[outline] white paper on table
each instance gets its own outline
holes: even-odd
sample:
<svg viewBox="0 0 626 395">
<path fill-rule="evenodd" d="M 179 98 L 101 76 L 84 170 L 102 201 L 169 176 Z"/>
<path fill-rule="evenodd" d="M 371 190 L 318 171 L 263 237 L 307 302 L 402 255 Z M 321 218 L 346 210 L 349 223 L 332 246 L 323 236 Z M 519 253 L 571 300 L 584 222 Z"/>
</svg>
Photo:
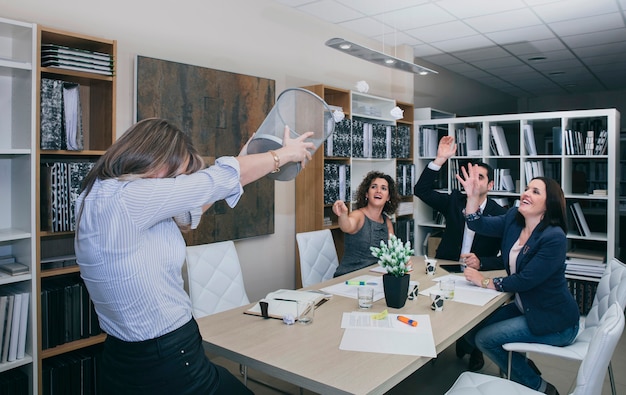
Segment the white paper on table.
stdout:
<svg viewBox="0 0 626 395">
<path fill-rule="evenodd" d="M 454 298 L 449 301 L 483 306 L 500 293 L 498 291 L 479 287 L 466 280 L 463 276 L 449 274 L 432 280 L 438 282 L 444 279 L 452 278 L 455 282 L 455 289 Z M 430 291 L 439 289 L 439 283 L 418 293 L 426 296 L 430 296 Z"/>
<path fill-rule="evenodd" d="M 417 327 L 412 327 L 397 320 L 397 314 L 389 314 L 385 320 L 370 320 L 372 321 L 380 321 L 371 326 L 364 321 L 363 316 L 371 317 L 373 313 L 352 312 L 343 314 L 342 321 L 342 326 L 345 330 L 339 347 L 341 350 L 356 351 L 419 356 L 436 357 L 436 351 L 429 315 L 404 315 L 418 322 Z"/>
<path fill-rule="evenodd" d="M 384 298 L 384 292 L 382 280 L 382 276 L 362 275 L 350 279 L 349 281 L 363 281 L 370 284 L 365 285 L 374 289 L 374 294 L 373 301 L 377 301 Z M 341 296 L 357 299 L 357 293 L 358 285 L 349 285 L 342 282 L 321 289 L 322 291 Z"/>
</svg>

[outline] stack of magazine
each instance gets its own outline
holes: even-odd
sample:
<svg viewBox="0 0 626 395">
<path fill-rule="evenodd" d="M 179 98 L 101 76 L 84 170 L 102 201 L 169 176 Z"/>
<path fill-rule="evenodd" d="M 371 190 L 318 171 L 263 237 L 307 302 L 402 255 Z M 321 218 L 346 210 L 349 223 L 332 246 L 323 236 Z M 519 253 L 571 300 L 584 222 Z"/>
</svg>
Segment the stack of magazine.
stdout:
<svg viewBox="0 0 626 395">
<path fill-rule="evenodd" d="M 41 63 L 42 67 L 55 67 L 69 70 L 82 71 L 111 76 L 114 74 L 113 58 L 110 54 L 74 48 L 53 44 L 42 44 Z"/>
</svg>

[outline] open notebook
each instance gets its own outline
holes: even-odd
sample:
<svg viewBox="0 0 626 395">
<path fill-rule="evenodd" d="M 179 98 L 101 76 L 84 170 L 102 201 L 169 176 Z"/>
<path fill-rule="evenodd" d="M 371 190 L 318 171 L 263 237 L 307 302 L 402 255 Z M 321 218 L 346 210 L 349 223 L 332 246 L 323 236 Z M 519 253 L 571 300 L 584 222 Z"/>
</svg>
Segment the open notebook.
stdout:
<svg viewBox="0 0 626 395">
<path fill-rule="evenodd" d="M 303 290 L 296 290 L 280 289 L 269 293 L 269 294 L 254 305 L 249 310 L 245 310 L 244 314 L 263 316 L 261 304 L 267 302 L 267 314 L 268 318 L 274 318 L 281 319 L 288 314 L 297 318 L 297 301 L 313 301 L 317 307 L 327 301 L 332 295 L 320 291 L 314 290 L 307 291 Z"/>
</svg>

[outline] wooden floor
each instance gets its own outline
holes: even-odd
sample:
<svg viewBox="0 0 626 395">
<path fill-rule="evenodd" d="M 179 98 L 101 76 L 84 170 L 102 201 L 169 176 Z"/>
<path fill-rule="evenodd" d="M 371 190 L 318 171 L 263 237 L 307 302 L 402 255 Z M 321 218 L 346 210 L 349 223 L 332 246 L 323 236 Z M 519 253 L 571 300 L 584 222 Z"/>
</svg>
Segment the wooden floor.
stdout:
<svg viewBox="0 0 626 395">
<path fill-rule="evenodd" d="M 455 357 L 454 345 L 440 354 L 438 358 L 426 365 L 392 389 L 387 394 L 393 395 L 416 394 L 426 394 L 431 395 L 444 394 L 452 385 L 460 373 L 467 369 L 468 356 L 462 359 Z M 529 355 L 542 372 L 542 377 L 553 384 L 561 395 L 570 394 L 578 370 L 579 362 L 538 355 Z M 300 389 L 295 386 L 272 378 L 252 370 L 249 373 L 249 377 L 263 381 L 272 385 L 275 389 L 250 381 L 247 386 L 257 395 L 293 394 L 300 394 Z M 623 335 L 613 355 L 612 362 L 618 394 L 626 394 L 626 336 Z M 227 368 L 240 378 L 238 365 L 221 357 L 211 358 L 213 362 Z M 499 370 L 491 361 L 485 358 L 485 365 L 481 372 L 487 374 L 497 375 Z M 611 395 L 608 373 L 603 387 L 602 395 Z M 304 389 L 303 394 L 314 394 Z"/>
</svg>

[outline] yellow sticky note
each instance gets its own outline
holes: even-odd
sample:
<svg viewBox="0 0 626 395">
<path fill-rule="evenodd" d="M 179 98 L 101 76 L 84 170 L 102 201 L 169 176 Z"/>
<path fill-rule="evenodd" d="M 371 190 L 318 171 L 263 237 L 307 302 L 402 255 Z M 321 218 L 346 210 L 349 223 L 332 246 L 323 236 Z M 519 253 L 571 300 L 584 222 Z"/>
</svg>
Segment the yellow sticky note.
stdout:
<svg viewBox="0 0 626 395">
<path fill-rule="evenodd" d="M 379 313 L 375 314 L 372 315 L 372 319 L 379 320 L 385 319 L 388 315 L 388 311 L 386 308 L 385 310 Z"/>
</svg>

